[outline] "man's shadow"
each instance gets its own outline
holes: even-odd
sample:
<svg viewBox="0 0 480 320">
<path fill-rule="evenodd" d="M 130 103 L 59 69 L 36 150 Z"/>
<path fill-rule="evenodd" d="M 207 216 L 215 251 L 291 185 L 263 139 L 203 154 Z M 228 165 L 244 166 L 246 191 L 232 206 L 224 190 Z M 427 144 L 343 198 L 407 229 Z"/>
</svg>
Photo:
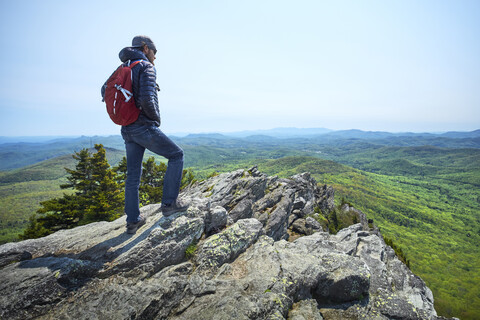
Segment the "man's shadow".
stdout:
<svg viewBox="0 0 480 320">
<path fill-rule="evenodd" d="M 140 235 L 123 233 L 113 238 L 104 241 L 73 256 L 73 258 L 84 260 L 97 261 L 102 261 L 104 265 L 114 260 L 122 254 L 128 251 L 146 239 L 151 233 L 156 228 L 168 229 L 172 223 L 179 215 L 174 215 L 167 217 L 162 217 L 155 222 L 147 229 L 143 230 Z M 137 238 L 120 247 L 117 246 L 130 240 L 133 236 Z M 109 249 L 117 247 L 113 252 Z"/>
</svg>

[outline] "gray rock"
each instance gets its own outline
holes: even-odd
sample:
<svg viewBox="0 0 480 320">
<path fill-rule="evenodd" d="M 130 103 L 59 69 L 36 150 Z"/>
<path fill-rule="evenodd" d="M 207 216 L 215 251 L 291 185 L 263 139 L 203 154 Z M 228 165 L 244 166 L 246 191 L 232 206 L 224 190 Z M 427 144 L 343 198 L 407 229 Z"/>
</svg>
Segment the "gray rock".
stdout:
<svg viewBox="0 0 480 320">
<path fill-rule="evenodd" d="M 253 214 L 252 206 L 254 202 L 252 198 L 248 197 L 246 197 L 242 199 L 230 210 L 229 215 L 233 222 L 237 221 L 241 219 L 245 219 L 250 218 L 254 215 Z"/>
<path fill-rule="evenodd" d="M 323 318 L 319 311 L 317 307 L 317 301 L 313 299 L 309 299 L 307 300 L 303 300 L 298 302 L 293 305 L 291 310 L 289 311 L 287 320 L 323 320 Z"/>
<path fill-rule="evenodd" d="M 323 275 L 321 280 L 315 290 L 315 295 L 321 299 L 337 302 L 345 302 L 363 299 L 368 293 L 370 285 L 370 272 L 364 262 L 359 259 L 351 259 L 344 255 L 339 255 L 331 253 L 328 257 L 324 257 L 323 261 L 327 267 L 329 271 Z"/>
<path fill-rule="evenodd" d="M 183 216 L 173 221 L 171 227 L 167 229 L 159 228 L 154 228 L 146 238 L 127 251 L 123 253 L 107 266 L 109 267 L 103 273 L 110 274 L 125 272 L 145 272 L 151 275 L 167 266 L 180 263 L 185 259 L 185 252 L 188 246 L 199 239 L 204 231 L 204 222 L 199 218 L 195 218 L 189 219 Z"/>
<path fill-rule="evenodd" d="M 17 251 L 15 247 L 10 250 L 5 250 L 4 252 L 0 253 L 0 268 L 1 268 L 11 263 L 21 261 L 28 260 L 32 259 L 32 256 L 30 252 L 26 251 Z"/>
<path fill-rule="evenodd" d="M 189 283 L 189 277 L 194 269 L 190 262 L 186 262 L 173 266 L 167 267 L 150 277 L 132 277 L 114 276 L 104 279 L 95 278 L 79 290 L 72 296 L 59 302 L 53 310 L 41 317 L 41 319 L 112 319 L 165 319 L 178 308 L 181 304 L 186 302 L 186 293 Z"/>
<path fill-rule="evenodd" d="M 250 319 L 282 317 L 286 317 L 294 302 L 307 299 L 356 300 L 363 293 L 368 295 L 368 284 L 369 274 L 365 265 L 360 259 L 338 252 L 332 253 L 320 246 L 310 247 L 312 243 L 321 244 L 322 237 L 303 240 L 299 239 L 291 244 L 285 241 L 274 242 L 272 238 L 263 236 L 243 254 L 230 264 L 225 264 L 217 273 L 214 278 L 217 282 L 216 292 L 211 295 L 195 299 L 190 308 L 182 314 L 182 319 L 207 319 L 214 315 L 219 319 L 227 319 L 233 313 L 239 318 Z"/>
<path fill-rule="evenodd" d="M 324 212 L 328 212 L 334 209 L 335 206 L 334 201 L 334 191 L 332 187 L 330 186 L 325 185 L 320 187 L 319 187 L 317 192 L 318 194 L 318 200 L 317 204 L 318 204 L 321 211 Z"/>
<path fill-rule="evenodd" d="M 227 262 L 233 261 L 237 256 L 243 252 L 258 239 L 262 232 L 262 224 L 257 220 L 252 218 L 240 220 L 236 223 L 222 232 L 209 237 L 201 246 L 196 257 L 196 261 L 200 269 L 209 270 L 214 270 Z"/>
<path fill-rule="evenodd" d="M 320 224 L 316 220 L 311 217 L 306 217 L 308 218 L 300 218 L 296 220 L 291 224 L 291 228 L 294 232 L 305 235 L 310 235 L 316 232 L 321 231 L 322 231 L 322 228 Z"/>
<path fill-rule="evenodd" d="M 132 236 L 125 233 L 125 216 L 122 217 L 112 222 L 97 222 L 67 230 L 61 230 L 46 237 L 18 242 L 4 244 L 0 246 L 0 256 L 4 265 L 14 261 L 18 261 L 18 253 L 21 252 L 26 257 L 35 258 L 49 256 L 72 255 L 81 255 L 82 259 L 97 261 L 107 261 L 120 254 L 125 250 L 133 246 L 148 235 L 148 230 L 152 230 L 162 217 L 159 213 L 160 205 L 155 204 L 141 208 L 142 213 L 147 219 L 147 223 L 136 234 Z"/>
<path fill-rule="evenodd" d="M 312 234 L 318 231 L 322 231 L 322 227 L 321 227 L 320 223 L 313 218 L 311 217 L 307 217 L 305 220 L 305 226 Z"/>
<path fill-rule="evenodd" d="M 218 206 L 217 206 L 213 209 L 208 211 L 206 218 L 205 225 L 205 230 L 206 234 L 210 235 L 216 233 L 217 233 L 226 227 L 227 223 L 227 218 L 228 214 L 225 208 Z"/>
<path fill-rule="evenodd" d="M 0 315 L 2 319 L 23 319 L 42 314 L 46 312 L 54 306 L 54 304 L 66 298 L 69 292 L 79 287 L 94 275 L 99 266 L 94 262 L 65 258 L 59 258 L 47 257 L 11 264 L 1 270 L 0 277 L 0 289 L 3 294 L 0 297 Z M 14 294 L 14 299 L 10 296 Z"/>
<path fill-rule="evenodd" d="M 294 221 L 291 226 L 291 229 L 295 232 L 305 235 L 309 234 L 308 233 L 306 226 L 306 222 L 305 219 L 301 218 Z"/>
<path fill-rule="evenodd" d="M 148 222 L 133 235 L 125 234 L 125 217 L 112 222 L 100 222 L 57 232 L 44 238 L 0 245 L 0 289 L 3 294 L 0 298 L 0 318 L 17 319 L 308 319 L 437 319 L 433 303 L 433 295 L 424 282 L 399 261 L 390 247 L 386 246 L 378 230 L 369 228 L 363 213 L 349 206 L 342 208 L 358 216 L 360 222 L 331 235 L 321 230 L 321 226 L 311 215 L 333 209 L 333 188 L 318 185 L 308 172 L 285 180 L 264 175 L 255 168 L 239 170 L 193 184 L 180 196 L 191 205 L 187 211 L 165 218 L 159 212 L 159 204 L 141 208 Z M 306 235 L 288 243 L 290 230 Z"/>
</svg>

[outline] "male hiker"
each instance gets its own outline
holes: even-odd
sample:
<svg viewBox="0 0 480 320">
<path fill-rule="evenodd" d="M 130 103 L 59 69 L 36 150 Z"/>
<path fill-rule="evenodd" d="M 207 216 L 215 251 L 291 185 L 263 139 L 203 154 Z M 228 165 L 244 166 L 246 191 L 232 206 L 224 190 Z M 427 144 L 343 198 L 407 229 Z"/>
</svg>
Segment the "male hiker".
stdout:
<svg viewBox="0 0 480 320">
<path fill-rule="evenodd" d="M 145 148 L 168 159 L 167 169 L 164 178 L 163 194 L 161 210 L 164 216 L 168 216 L 180 211 L 186 210 L 189 206 L 179 202 L 178 198 L 183 169 L 183 150 L 164 134 L 159 128 L 161 122 L 160 117 L 157 92 L 159 88 L 156 82 L 156 70 L 154 66 L 155 57 L 157 50 L 152 40 L 146 36 L 135 36 L 132 41 L 132 46 L 122 49 L 119 54 L 120 60 L 126 65 L 141 61 L 131 68 L 133 97 L 136 107 L 141 110 L 137 119 L 133 123 L 122 126 L 121 133 L 125 143 L 127 158 L 127 176 L 125 186 L 125 212 L 127 216 L 127 233 L 135 233 L 139 227 L 145 224 L 145 218 L 139 214 L 139 188 L 142 170 L 142 162 Z M 102 97 L 105 97 L 106 82 L 102 88 Z"/>
</svg>

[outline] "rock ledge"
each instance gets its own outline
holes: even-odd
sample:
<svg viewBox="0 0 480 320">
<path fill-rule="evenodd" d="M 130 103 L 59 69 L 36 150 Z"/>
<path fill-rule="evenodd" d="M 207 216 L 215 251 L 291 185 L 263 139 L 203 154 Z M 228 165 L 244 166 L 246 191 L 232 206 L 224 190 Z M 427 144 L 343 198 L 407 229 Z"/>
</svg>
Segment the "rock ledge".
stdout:
<svg viewBox="0 0 480 320">
<path fill-rule="evenodd" d="M 191 186 L 180 195 L 192 204 L 187 211 L 167 218 L 162 216 L 157 205 L 144 206 L 141 211 L 149 220 L 135 235 L 126 235 L 124 217 L 112 222 L 101 222 L 58 232 L 44 238 L 0 245 L 0 309 L 0 319 L 296 319 L 440 319 L 434 309 L 432 291 L 398 259 L 391 248 L 386 246 L 378 230 L 369 228 L 364 215 L 354 208 L 360 222 L 331 235 L 314 218 L 317 211 L 328 212 L 334 209 L 333 188 L 318 185 L 307 172 L 287 179 L 266 176 L 254 168 L 219 175 Z"/>
</svg>

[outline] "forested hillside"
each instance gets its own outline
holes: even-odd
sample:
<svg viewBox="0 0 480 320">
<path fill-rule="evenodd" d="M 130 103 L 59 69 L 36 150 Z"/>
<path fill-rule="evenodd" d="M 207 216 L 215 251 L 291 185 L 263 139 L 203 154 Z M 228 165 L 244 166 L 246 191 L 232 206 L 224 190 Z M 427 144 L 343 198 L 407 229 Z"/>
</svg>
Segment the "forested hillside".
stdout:
<svg viewBox="0 0 480 320">
<path fill-rule="evenodd" d="M 0 243 L 18 240 L 18 234 L 22 233 L 29 221 L 29 219 L 40 207 L 40 202 L 57 197 L 61 197 L 63 193 L 73 192 L 70 190 L 61 190 L 60 185 L 65 184 L 67 173 L 64 168 L 74 168 L 75 162 L 71 154 L 44 161 L 16 170 L 0 172 Z M 123 151 L 107 148 L 107 157 L 110 164 L 115 164 L 119 162 L 124 155 Z"/>
</svg>

